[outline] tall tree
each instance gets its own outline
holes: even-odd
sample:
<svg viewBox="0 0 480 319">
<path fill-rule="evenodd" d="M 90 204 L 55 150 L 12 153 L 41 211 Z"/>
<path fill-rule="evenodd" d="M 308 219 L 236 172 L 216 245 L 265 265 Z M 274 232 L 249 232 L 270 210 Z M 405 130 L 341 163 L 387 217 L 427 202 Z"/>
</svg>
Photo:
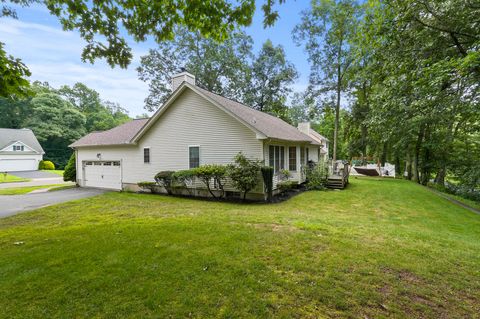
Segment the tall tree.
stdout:
<svg viewBox="0 0 480 319">
<path fill-rule="evenodd" d="M 92 62 L 98 58 L 104 58 L 112 67 L 118 65 L 125 68 L 131 62 L 132 56 L 131 49 L 123 34 L 128 33 L 136 42 L 145 41 L 149 36 L 159 43 L 174 38 L 176 27 L 184 27 L 191 31 L 197 31 L 203 36 L 219 41 L 225 40 L 230 32 L 237 27 L 250 25 L 255 11 L 256 5 L 255 1 L 251 0 L 232 2 L 224 0 L 194 1 L 161 0 L 153 1 L 132 0 L 128 1 L 117 1 L 98 0 L 94 1 L 80 0 L 49 0 L 40 2 L 46 6 L 50 13 L 58 18 L 64 30 L 77 30 L 87 45 L 83 50 L 82 60 Z M 278 1 L 272 0 L 267 0 L 262 6 L 264 14 L 264 25 L 268 26 L 273 24 L 278 18 L 278 12 L 273 8 Z M 7 5 L 1 5 L 0 10 L 0 17 L 5 16 L 17 18 L 16 10 Z M 40 1 L 35 0 L 3 0 L 0 2 L 16 4 L 27 7 Z M 279 0 L 280 5 L 285 0 Z"/>
<path fill-rule="evenodd" d="M 68 147 L 69 144 L 83 136 L 86 132 L 84 128 L 85 122 L 85 116 L 68 102 L 55 93 L 40 93 L 31 100 L 31 111 L 27 119 L 25 119 L 24 126 L 32 129 L 46 153 L 45 158 L 53 161 L 61 167 L 63 167 L 69 159 L 71 152 Z"/>
<path fill-rule="evenodd" d="M 309 56 L 309 60 L 311 64 L 311 69 L 310 82 L 317 87 L 319 95 L 334 94 L 335 106 L 335 114 L 333 146 L 333 161 L 335 162 L 337 158 L 338 138 L 340 111 L 342 92 L 344 92 L 347 86 L 345 73 L 346 74 L 352 62 L 352 58 L 349 52 L 350 48 L 349 44 L 349 40 L 355 33 L 355 28 L 358 23 L 358 6 L 355 0 L 341 0 L 337 1 L 329 0 L 313 0 L 311 3 L 311 8 L 302 14 L 302 22 L 296 26 L 293 32 L 294 40 L 299 44 L 305 43 L 305 48 Z"/>
<path fill-rule="evenodd" d="M 71 87 L 65 85 L 57 90 L 53 90 L 70 102 L 76 109 L 86 116 L 86 122 L 85 127 L 88 132 L 100 130 L 106 130 L 123 123 L 129 120 L 128 112 L 117 104 L 109 101 L 104 101 L 100 98 L 100 94 L 96 91 L 88 87 L 82 83 L 76 83 Z"/>
<path fill-rule="evenodd" d="M 161 43 L 157 49 L 150 50 L 149 54 L 141 58 L 141 65 L 138 69 L 140 79 L 149 83 L 149 95 L 145 101 L 145 109 L 152 111 L 161 106 L 171 92 L 171 79 L 172 75 L 179 72 L 180 67 L 183 67 L 196 76 L 196 84 L 208 90 L 233 99 L 241 99 L 244 94 L 248 70 L 248 63 L 252 56 L 252 39 L 243 32 L 233 32 L 228 39 L 220 43 L 213 40 L 204 38 L 197 32 L 190 32 L 184 29 L 179 29 L 172 41 Z"/>
<path fill-rule="evenodd" d="M 292 92 L 291 86 L 298 77 L 298 73 L 294 65 L 286 59 L 286 55 L 282 46 L 274 46 L 269 39 L 263 45 L 261 50 L 255 59 L 252 64 L 248 90 L 244 102 L 254 108 L 262 111 L 271 113 L 285 120 L 289 120 L 289 111 L 286 105 L 288 95 Z"/>
</svg>

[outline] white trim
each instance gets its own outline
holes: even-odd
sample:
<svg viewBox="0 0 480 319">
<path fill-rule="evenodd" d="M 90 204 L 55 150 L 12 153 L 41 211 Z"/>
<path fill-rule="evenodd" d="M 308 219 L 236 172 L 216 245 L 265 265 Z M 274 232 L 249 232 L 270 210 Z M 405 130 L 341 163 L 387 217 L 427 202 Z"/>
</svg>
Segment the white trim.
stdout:
<svg viewBox="0 0 480 319">
<path fill-rule="evenodd" d="M 39 152 L 33 148 L 29 146 L 23 142 L 19 140 L 17 140 L 7 145 L 2 149 L 0 149 L 0 152 L 6 151 L 7 148 L 18 143 L 22 144 L 25 147 L 29 149 L 33 152 L 37 154 L 42 155 L 45 153 L 43 152 Z M 22 152 L 28 152 L 24 150 L 25 151 L 16 151 L 14 152 L 19 152 L 20 155 L 21 153 Z"/>
<path fill-rule="evenodd" d="M 190 167 L 190 148 L 194 147 L 198 147 L 198 153 L 199 163 L 198 167 L 199 166 L 203 165 L 201 163 L 201 146 L 199 145 L 188 145 L 188 169 L 190 169 L 193 167 Z"/>
</svg>

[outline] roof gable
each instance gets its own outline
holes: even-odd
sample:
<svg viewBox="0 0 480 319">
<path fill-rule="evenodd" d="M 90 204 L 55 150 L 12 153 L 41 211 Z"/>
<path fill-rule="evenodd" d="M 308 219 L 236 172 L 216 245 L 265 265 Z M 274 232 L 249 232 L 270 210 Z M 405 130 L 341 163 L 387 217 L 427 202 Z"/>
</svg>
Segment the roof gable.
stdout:
<svg viewBox="0 0 480 319">
<path fill-rule="evenodd" d="M 44 154 L 44 151 L 31 129 L 14 129 L 0 128 L 0 153 L 9 146 L 15 143 L 19 142 L 30 149 L 34 152 L 40 154 Z"/>
</svg>

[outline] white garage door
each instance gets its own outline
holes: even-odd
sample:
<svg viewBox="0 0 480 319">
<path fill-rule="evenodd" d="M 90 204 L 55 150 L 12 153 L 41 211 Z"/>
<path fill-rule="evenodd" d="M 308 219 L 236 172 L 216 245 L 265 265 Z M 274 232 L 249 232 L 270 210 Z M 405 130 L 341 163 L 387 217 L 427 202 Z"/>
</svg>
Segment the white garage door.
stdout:
<svg viewBox="0 0 480 319">
<path fill-rule="evenodd" d="M 36 160 L 34 159 L 0 159 L 0 172 L 21 171 L 27 171 L 36 170 L 38 169 L 38 165 Z"/>
<path fill-rule="evenodd" d="M 84 170 L 85 186 L 90 187 L 105 188 L 122 190 L 121 179 L 121 170 L 120 161 L 85 161 L 83 167 L 84 165 Z"/>
</svg>

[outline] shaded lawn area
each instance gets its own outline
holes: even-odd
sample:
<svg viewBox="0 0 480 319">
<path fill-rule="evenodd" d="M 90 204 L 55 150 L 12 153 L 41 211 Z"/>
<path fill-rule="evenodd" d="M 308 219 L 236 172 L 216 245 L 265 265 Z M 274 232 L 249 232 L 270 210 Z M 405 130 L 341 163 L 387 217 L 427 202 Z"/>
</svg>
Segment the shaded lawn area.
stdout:
<svg viewBox="0 0 480 319">
<path fill-rule="evenodd" d="M 0 172 L 0 183 L 17 182 L 22 182 L 29 181 L 29 179 L 18 177 L 10 174 L 6 174 L 6 176 L 4 173 Z"/>
<path fill-rule="evenodd" d="M 72 188 L 72 185 L 58 184 L 50 184 L 48 185 L 34 186 L 18 187 L 14 187 L 10 188 L 0 189 L 0 195 L 18 195 L 27 194 L 35 190 L 48 188 L 50 191 L 63 189 L 68 188 Z"/>
<path fill-rule="evenodd" d="M 213 317 L 344 318 L 474 318 L 480 314 L 480 216 L 454 205 L 416 184 L 399 180 L 353 179 L 346 191 L 307 192 L 282 203 L 272 205 L 219 203 L 153 195 L 109 193 L 93 198 L 58 205 L 0 220 L 0 308 L 6 317 L 50 318 L 83 317 L 113 318 Z"/>
</svg>

